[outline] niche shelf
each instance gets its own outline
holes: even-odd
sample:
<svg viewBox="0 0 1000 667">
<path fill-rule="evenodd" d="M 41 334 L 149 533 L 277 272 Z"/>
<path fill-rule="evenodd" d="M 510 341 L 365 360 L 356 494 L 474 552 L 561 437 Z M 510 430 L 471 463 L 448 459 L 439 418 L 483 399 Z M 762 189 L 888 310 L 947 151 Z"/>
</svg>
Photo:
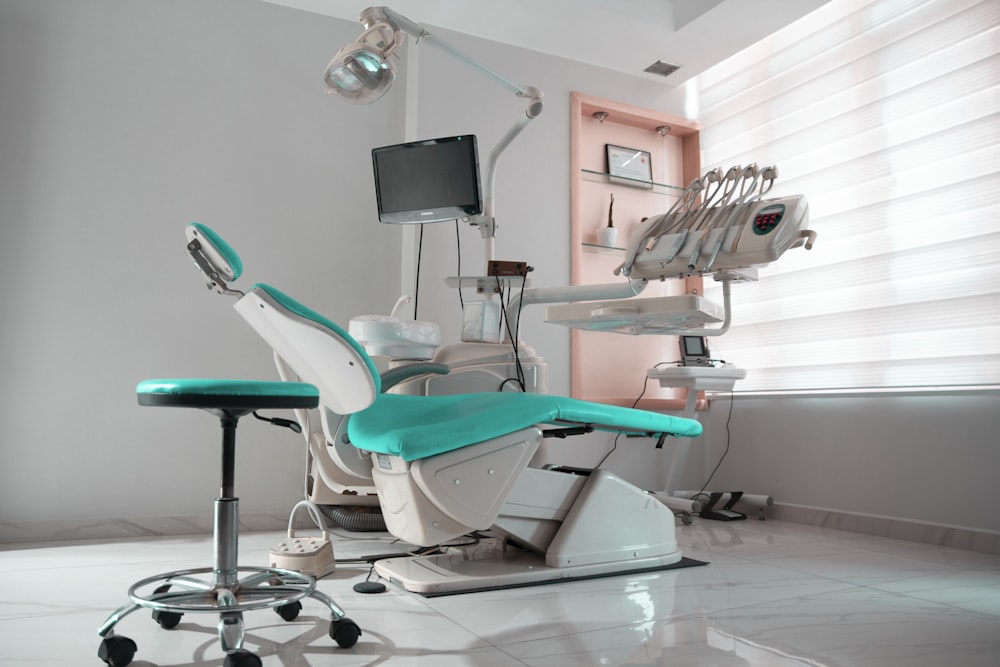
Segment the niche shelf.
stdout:
<svg viewBox="0 0 1000 667">
<path fill-rule="evenodd" d="M 583 180 L 598 183 L 602 183 L 608 185 L 618 185 L 635 188 L 644 189 L 651 193 L 679 198 L 684 189 L 680 186 L 662 183 L 641 181 L 621 176 L 612 176 L 606 172 L 601 172 L 583 168 L 581 172 Z"/>
<path fill-rule="evenodd" d="M 613 269 L 622 261 L 631 231 L 643 218 L 666 212 L 681 194 L 685 186 L 700 174 L 699 124 L 691 120 L 619 102 L 575 92 L 571 94 L 571 236 L 570 241 L 571 281 L 573 285 L 614 283 L 624 279 L 613 274 Z M 626 406 L 633 405 L 641 393 L 648 369 L 659 363 L 678 359 L 677 339 L 673 336 L 637 336 L 571 329 L 571 394 L 578 398 Z M 608 175 L 606 144 L 636 148 L 650 153 L 652 182 L 621 183 L 621 177 Z M 682 409 L 684 395 L 675 389 L 655 387 L 651 382 L 638 406 L 648 409 Z M 637 298 L 692 293 L 701 294 L 701 278 L 650 284 Z M 614 227 L 618 229 L 617 247 L 602 246 L 597 240 L 597 230 L 607 225 L 610 196 L 614 195 Z"/>
</svg>

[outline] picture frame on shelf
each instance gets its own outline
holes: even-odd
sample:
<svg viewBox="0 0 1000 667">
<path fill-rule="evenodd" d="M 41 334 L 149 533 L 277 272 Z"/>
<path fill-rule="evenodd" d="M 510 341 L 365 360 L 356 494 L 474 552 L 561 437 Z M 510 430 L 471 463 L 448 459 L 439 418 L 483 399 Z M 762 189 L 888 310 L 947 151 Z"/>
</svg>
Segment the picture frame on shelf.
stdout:
<svg viewBox="0 0 1000 667">
<path fill-rule="evenodd" d="M 607 171 L 610 182 L 648 189 L 653 187 L 650 152 L 639 149 L 625 147 L 612 144 L 606 144 L 607 158 Z"/>
</svg>

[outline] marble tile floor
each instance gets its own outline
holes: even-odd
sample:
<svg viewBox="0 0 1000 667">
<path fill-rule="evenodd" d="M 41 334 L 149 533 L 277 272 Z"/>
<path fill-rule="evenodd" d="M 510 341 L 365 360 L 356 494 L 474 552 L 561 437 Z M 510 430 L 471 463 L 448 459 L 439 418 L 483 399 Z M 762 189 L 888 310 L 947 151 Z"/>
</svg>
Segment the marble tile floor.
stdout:
<svg viewBox="0 0 1000 667">
<path fill-rule="evenodd" d="M 379 595 L 357 594 L 351 588 L 368 575 L 368 566 L 343 563 L 319 584 L 363 629 L 355 647 L 341 650 L 328 636 L 328 612 L 308 599 L 299 618 L 287 624 L 269 610 L 248 613 L 246 646 L 258 654 L 266 667 L 458 665 L 495 666 L 688 666 L 847 667 L 852 666 L 963 667 L 1000 665 L 1000 556 L 908 542 L 774 520 L 721 523 L 697 520 L 691 526 L 677 526 L 684 555 L 710 562 L 705 567 L 427 599 L 394 587 Z M 208 566 L 210 536 L 132 538 L 110 541 L 8 545 L 0 551 L 0 666 L 99 666 L 97 629 L 109 612 L 123 603 L 131 582 L 167 570 Z M 222 665 L 213 616 L 188 614 L 175 630 L 163 630 L 142 610 L 123 619 L 117 630 L 138 643 L 134 667 Z M 388 537 L 337 533 L 338 559 L 385 550 Z M 241 538 L 241 563 L 264 565 L 269 547 L 282 533 L 248 533 Z"/>
</svg>

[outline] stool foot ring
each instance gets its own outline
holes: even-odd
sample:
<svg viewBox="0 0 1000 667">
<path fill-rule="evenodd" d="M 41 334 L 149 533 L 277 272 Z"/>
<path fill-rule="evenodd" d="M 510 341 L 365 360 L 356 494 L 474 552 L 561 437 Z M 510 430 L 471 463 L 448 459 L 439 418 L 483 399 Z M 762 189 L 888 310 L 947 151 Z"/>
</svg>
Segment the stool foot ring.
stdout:
<svg viewBox="0 0 1000 667">
<path fill-rule="evenodd" d="M 236 583 L 229 585 L 216 583 L 218 576 L 213 568 L 200 568 L 163 573 L 140 580 L 129 588 L 128 595 L 134 605 L 162 612 L 181 613 L 191 612 L 196 613 L 239 612 L 284 606 L 315 594 L 315 578 L 297 572 L 275 568 L 242 566 L 227 575 Z M 205 576 L 208 580 L 199 579 L 198 575 Z M 155 587 L 151 592 L 145 591 L 150 587 Z"/>
</svg>

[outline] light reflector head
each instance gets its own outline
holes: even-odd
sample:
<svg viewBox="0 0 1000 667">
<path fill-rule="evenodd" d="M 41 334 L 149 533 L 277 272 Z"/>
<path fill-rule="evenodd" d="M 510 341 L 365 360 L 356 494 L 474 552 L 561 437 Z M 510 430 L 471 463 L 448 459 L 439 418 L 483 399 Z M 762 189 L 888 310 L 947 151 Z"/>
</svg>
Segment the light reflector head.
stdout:
<svg viewBox="0 0 1000 667">
<path fill-rule="evenodd" d="M 381 97 L 391 85 L 395 76 L 395 68 L 390 60 L 390 56 L 402 41 L 403 35 L 385 23 L 379 23 L 370 27 L 355 41 L 341 48 L 328 65 L 324 74 L 324 80 L 329 92 L 335 93 L 352 102 L 362 104 L 373 102 Z"/>
</svg>

